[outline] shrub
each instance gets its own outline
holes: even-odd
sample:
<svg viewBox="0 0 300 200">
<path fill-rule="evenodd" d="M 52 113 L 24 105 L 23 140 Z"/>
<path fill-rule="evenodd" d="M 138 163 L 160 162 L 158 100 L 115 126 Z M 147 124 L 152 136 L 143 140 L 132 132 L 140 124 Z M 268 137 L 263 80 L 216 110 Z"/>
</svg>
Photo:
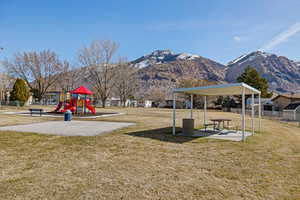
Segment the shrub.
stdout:
<svg viewBox="0 0 300 200">
<path fill-rule="evenodd" d="M 23 106 L 28 99 L 30 94 L 29 95 L 29 90 L 27 85 L 25 81 L 21 79 L 17 79 L 13 87 L 13 89 L 11 93 L 10 100 L 13 101 L 19 101 L 20 104 L 18 105 Z"/>
</svg>

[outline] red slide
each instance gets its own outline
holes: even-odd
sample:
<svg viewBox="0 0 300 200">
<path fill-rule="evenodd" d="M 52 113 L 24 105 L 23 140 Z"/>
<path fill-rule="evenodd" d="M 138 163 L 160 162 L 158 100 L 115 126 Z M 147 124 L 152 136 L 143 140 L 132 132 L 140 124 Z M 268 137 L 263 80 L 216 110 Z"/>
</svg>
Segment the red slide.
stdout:
<svg viewBox="0 0 300 200">
<path fill-rule="evenodd" d="M 86 107 L 94 114 L 96 114 L 96 111 L 94 107 L 90 105 L 90 101 L 88 98 L 86 101 Z"/>
<path fill-rule="evenodd" d="M 63 104 L 63 102 L 59 102 L 59 104 L 58 104 L 53 112 L 58 112 L 61 108 Z"/>
<path fill-rule="evenodd" d="M 85 106 L 94 114 L 96 114 L 95 108 L 93 106 L 89 105 Z"/>
<path fill-rule="evenodd" d="M 67 111 L 68 110 L 70 110 L 73 114 L 76 110 L 76 106 L 73 105 L 72 102 L 71 103 L 67 103 L 64 108 L 61 112 L 63 112 L 63 113 Z"/>
</svg>

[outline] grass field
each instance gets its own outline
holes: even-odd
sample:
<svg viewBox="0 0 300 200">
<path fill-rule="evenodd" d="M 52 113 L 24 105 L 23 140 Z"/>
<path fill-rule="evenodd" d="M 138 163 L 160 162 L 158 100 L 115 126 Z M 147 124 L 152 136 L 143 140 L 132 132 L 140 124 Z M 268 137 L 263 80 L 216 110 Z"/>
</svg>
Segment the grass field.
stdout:
<svg viewBox="0 0 300 200">
<path fill-rule="evenodd" d="M 86 137 L 73 137 L 51 136 L 26 133 L 0 132 L 0 199 L 125 199 L 252 199 L 276 199 L 280 200 L 289 199 L 300 199 L 300 129 L 296 123 L 285 123 L 277 121 L 263 120 L 263 131 L 247 139 L 245 143 L 202 138 L 174 137 L 170 135 L 171 110 L 165 109 L 116 109 L 102 109 L 106 112 L 114 111 L 127 113 L 125 115 L 95 119 L 99 120 L 133 122 L 137 124 L 104 136 Z M 0 114 L 0 126 L 24 123 L 30 123 L 49 119 L 34 117 L 25 117 Z M 209 112 L 209 118 L 224 117 L 234 119 L 237 125 L 241 116 L 236 114 L 217 112 Z M 189 115 L 187 111 L 178 110 L 178 126 L 180 126 L 180 119 Z M 202 119 L 202 111 L 195 111 L 194 117 Z M 200 125 L 201 121 L 197 119 L 196 124 Z"/>
</svg>

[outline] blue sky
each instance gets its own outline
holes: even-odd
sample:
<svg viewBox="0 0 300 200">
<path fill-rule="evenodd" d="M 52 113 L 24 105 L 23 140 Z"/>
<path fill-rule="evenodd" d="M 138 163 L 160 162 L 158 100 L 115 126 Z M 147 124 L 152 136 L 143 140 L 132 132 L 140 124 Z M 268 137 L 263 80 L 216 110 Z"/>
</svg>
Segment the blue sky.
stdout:
<svg viewBox="0 0 300 200">
<path fill-rule="evenodd" d="M 5 48 L 0 54 L 0 58 L 10 58 L 16 52 L 49 49 L 56 51 L 61 57 L 67 59 L 76 65 L 76 54 L 79 48 L 93 40 L 109 39 L 117 41 L 120 45 L 118 55 L 127 57 L 130 61 L 158 49 L 170 49 L 176 52 L 184 52 L 193 53 L 216 60 L 221 63 L 226 63 L 242 54 L 261 49 L 300 61 L 300 0 L 294 0 L 187 0 L 121 0 L 117 1 L 97 0 L 6 0 L 0 0 L 0 46 Z"/>
</svg>

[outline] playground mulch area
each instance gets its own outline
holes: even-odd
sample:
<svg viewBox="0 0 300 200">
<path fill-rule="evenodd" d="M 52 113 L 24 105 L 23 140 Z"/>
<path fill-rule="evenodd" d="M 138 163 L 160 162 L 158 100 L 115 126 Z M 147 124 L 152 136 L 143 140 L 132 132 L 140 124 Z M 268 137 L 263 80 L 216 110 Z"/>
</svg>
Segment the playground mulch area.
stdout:
<svg viewBox="0 0 300 200">
<path fill-rule="evenodd" d="M 73 117 L 76 118 L 95 117 L 94 118 L 106 116 L 111 116 L 120 114 L 121 113 L 113 112 L 96 112 L 95 114 L 88 112 L 89 113 L 81 114 L 73 114 Z M 63 117 L 64 115 L 64 113 L 60 112 L 46 112 L 44 113 L 43 114 L 43 115 L 48 116 L 52 116 Z"/>
<path fill-rule="evenodd" d="M 168 109 L 120 108 L 105 109 L 97 108 L 98 112 L 110 112 L 127 113 L 123 115 L 91 119 L 95 122 L 111 121 L 136 124 L 116 130 L 109 134 L 86 137 L 76 136 L 70 137 L 6 131 L 0 131 L 0 199 L 20 199 L 24 200 L 41 199 L 131 199 L 209 199 L 213 200 L 238 199 L 265 200 L 300 199 L 300 129 L 297 124 L 293 124 L 272 120 L 262 120 L 263 131 L 247 138 L 246 143 L 205 138 L 196 138 L 176 136 L 171 136 L 172 110 Z M 10 125 L 37 120 L 49 120 L 45 118 L 0 114 L 0 125 L 4 126 L 7 122 Z M 231 118 L 235 124 L 240 125 L 240 114 L 208 111 L 208 118 Z M 189 112 L 185 110 L 177 110 L 177 126 L 181 128 L 181 119 L 189 116 Z M 195 110 L 194 114 L 196 126 L 202 124 L 203 111 Z M 246 129 L 250 129 L 249 117 Z M 52 120 L 62 120 L 56 118 Z"/>
<path fill-rule="evenodd" d="M 49 118 L 55 117 L 62 118 L 64 117 L 64 113 L 60 112 L 49 112 L 35 113 L 31 114 L 30 112 L 26 111 L 19 112 L 13 111 L 14 112 L 9 111 L 11 112 L 4 112 L 4 114 L 17 115 L 25 116 L 38 117 L 51 117 Z M 95 114 L 91 113 L 79 114 L 72 114 L 73 118 L 80 119 L 80 118 L 84 119 L 85 118 L 89 119 L 101 117 L 109 117 L 118 115 L 122 115 L 124 113 L 110 112 L 96 112 Z"/>
</svg>

